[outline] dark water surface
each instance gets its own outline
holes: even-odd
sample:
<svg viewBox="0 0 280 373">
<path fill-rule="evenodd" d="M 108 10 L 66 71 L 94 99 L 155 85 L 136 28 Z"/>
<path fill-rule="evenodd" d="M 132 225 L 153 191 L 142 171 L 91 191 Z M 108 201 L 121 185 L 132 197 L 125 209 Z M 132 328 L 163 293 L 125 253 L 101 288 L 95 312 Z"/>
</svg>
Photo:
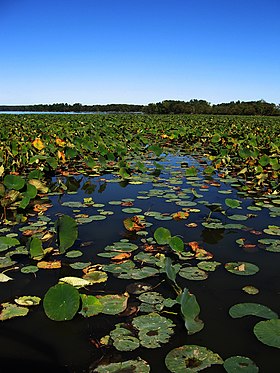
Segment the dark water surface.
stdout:
<svg viewBox="0 0 280 373">
<path fill-rule="evenodd" d="M 99 207 L 67 207 L 62 204 L 66 202 L 83 202 L 84 198 L 92 197 L 95 203 L 105 205 L 101 209 L 114 212 L 103 220 L 79 225 L 79 237 L 72 249 L 83 251 L 83 256 L 76 259 L 64 258 L 62 269 L 50 270 L 40 270 L 35 274 L 23 274 L 18 271 L 6 272 L 15 280 L 0 284 L 0 302 L 8 302 L 21 295 L 35 295 L 43 297 L 49 287 L 55 285 L 62 276 L 82 276 L 82 271 L 70 268 L 67 264 L 78 261 L 109 264 L 109 259 L 97 256 L 106 246 L 125 238 L 141 247 L 141 236 L 127 232 L 123 225 L 123 219 L 133 216 L 122 211 L 123 206 L 110 204 L 109 201 L 119 201 L 123 199 L 134 199 L 133 206 L 142 209 L 141 215 L 151 210 L 169 214 L 182 210 L 183 206 L 177 205 L 178 200 L 195 202 L 197 204 L 187 208 L 201 210 L 196 212 L 191 212 L 187 220 L 158 220 L 146 215 L 146 221 L 154 224 L 147 229 L 148 234 L 146 238 L 152 237 L 156 228 L 161 226 L 169 229 L 173 235 L 179 235 L 185 242 L 196 241 L 206 250 L 214 254 L 213 260 L 220 262 L 220 266 L 203 281 L 190 281 L 177 276 L 178 283 L 182 288 L 187 287 L 196 297 L 201 309 L 200 318 L 205 323 L 204 330 L 189 336 L 179 315 L 161 314 L 172 319 L 176 325 L 175 332 L 168 343 L 156 349 L 140 348 L 131 352 L 120 352 L 114 349 L 97 349 L 92 342 L 101 338 L 111 331 L 116 323 L 126 322 L 127 318 L 101 314 L 87 319 L 77 313 L 73 320 L 66 322 L 55 322 L 47 318 L 41 305 L 32 309 L 26 317 L 20 317 L 1 322 L 0 329 L 0 372 L 88 372 L 103 355 L 111 355 L 126 360 L 139 356 L 150 364 L 152 373 L 168 372 L 163 360 L 171 349 L 187 344 L 194 344 L 205 347 L 219 354 L 223 359 L 237 355 L 249 357 L 257 364 L 263 373 L 273 373 L 278 371 L 279 359 L 279 352 L 276 348 L 267 346 L 258 341 L 253 332 L 254 325 L 262 319 L 252 316 L 235 319 L 231 318 L 228 312 L 230 307 L 236 303 L 249 302 L 260 303 L 280 314 L 280 279 L 279 262 L 280 254 L 266 251 L 258 243 L 259 238 L 278 238 L 262 231 L 270 225 L 279 225 L 279 217 L 272 217 L 269 208 L 264 207 L 258 211 L 251 211 L 246 208 L 256 204 L 252 198 L 237 194 L 237 189 L 229 183 L 222 183 L 216 175 L 213 180 L 199 173 L 198 178 L 186 178 L 180 162 L 198 165 L 198 160 L 191 157 L 170 157 L 163 163 L 163 169 L 157 178 L 150 176 L 145 183 L 145 175 L 134 183 L 116 182 L 116 178 L 110 174 L 96 177 L 75 176 L 68 180 L 68 191 L 72 189 L 73 194 L 65 193 L 53 194 L 50 198 L 53 206 L 44 214 L 54 220 L 61 213 L 73 216 L 80 214 L 96 215 Z M 255 214 L 245 221 L 234 221 L 219 212 L 213 212 L 211 218 L 221 219 L 222 223 L 240 223 L 245 225 L 248 229 L 209 229 L 201 226 L 210 211 L 205 202 L 224 204 L 225 197 L 242 200 L 242 209 L 234 209 L 230 214 Z M 112 293 L 124 293 L 127 285 L 136 280 L 121 280 L 108 273 L 109 277 L 107 283 L 90 286 L 89 294 L 96 294 L 101 291 Z M 233 261 L 242 261 L 254 263 L 261 269 L 254 276 L 237 276 L 225 270 L 224 264 Z M 172 287 L 164 280 L 155 290 L 167 297 L 175 297 Z M 165 279 L 164 273 L 157 277 L 151 277 L 141 281 L 155 286 Z M 248 249 L 239 246 L 235 241 L 243 237 L 257 247 Z M 246 285 L 252 285 L 259 289 L 258 295 L 248 295 L 241 289 Z M 204 371 L 215 372 L 225 372 L 223 366 L 214 365 Z M 146 199 L 140 199 L 151 191 L 166 191 Z M 30 259 L 19 258 L 19 266 L 30 264 Z M 193 188 L 201 197 L 196 197 L 188 190 Z M 190 223 L 197 223 L 197 228 L 186 227 Z M 261 231 L 260 236 L 249 232 L 253 230 Z M 175 194 L 178 198 L 174 202 L 169 194 Z M 211 185 L 212 181 L 220 182 L 220 186 Z M 80 246 L 85 242 L 92 242 L 87 246 Z M 130 301 L 138 301 L 132 294 Z M 67 184 L 66 178 L 61 178 L 61 182 Z M 219 191 L 232 191 L 225 195 Z M 194 260 L 186 262 L 194 266 Z M 180 195 L 185 188 L 189 191 Z M 201 185 L 210 186 L 204 190 Z M 139 180 L 144 182 L 138 185 Z"/>
</svg>

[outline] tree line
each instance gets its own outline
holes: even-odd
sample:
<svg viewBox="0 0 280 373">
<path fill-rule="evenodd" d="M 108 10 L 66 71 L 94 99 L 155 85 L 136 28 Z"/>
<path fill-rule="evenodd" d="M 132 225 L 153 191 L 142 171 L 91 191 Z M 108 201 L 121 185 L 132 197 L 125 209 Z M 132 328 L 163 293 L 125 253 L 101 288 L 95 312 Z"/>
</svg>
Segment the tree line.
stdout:
<svg viewBox="0 0 280 373">
<path fill-rule="evenodd" d="M 69 104 L 67 103 L 42 104 L 30 105 L 0 105 L 0 111 L 10 111 L 51 112 L 74 112 L 78 113 L 99 112 L 112 112 L 133 113 L 137 112 L 151 114 L 209 114 L 232 115 L 254 115 L 273 116 L 280 115 L 280 106 L 273 103 L 269 103 L 263 100 L 255 101 L 233 101 L 228 103 L 212 104 L 204 100 L 193 99 L 187 102 L 178 100 L 166 100 L 156 103 L 150 103 L 147 105 L 121 104 L 91 105 L 84 105 L 80 103 Z"/>
</svg>

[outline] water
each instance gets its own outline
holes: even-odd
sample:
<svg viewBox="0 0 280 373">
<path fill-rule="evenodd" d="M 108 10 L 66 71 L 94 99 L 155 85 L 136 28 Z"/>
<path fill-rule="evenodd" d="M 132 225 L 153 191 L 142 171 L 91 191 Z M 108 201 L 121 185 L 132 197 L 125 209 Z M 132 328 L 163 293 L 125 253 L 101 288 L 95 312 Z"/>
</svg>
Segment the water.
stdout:
<svg viewBox="0 0 280 373">
<path fill-rule="evenodd" d="M 156 228 L 160 226 L 168 228 L 173 234 L 182 237 L 184 242 L 197 241 L 201 247 L 215 255 L 213 259 L 221 263 L 216 272 L 210 272 L 207 280 L 201 281 L 186 280 L 177 275 L 178 285 L 189 289 L 196 297 L 201 309 L 200 318 L 205 324 L 204 330 L 188 336 L 180 315 L 161 314 L 172 319 L 176 325 L 175 332 L 168 343 L 154 350 L 143 348 L 130 352 L 122 352 L 104 347 L 98 349 L 94 343 L 110 332 L 116 323 L 129 321 L 129 317 L 110 316 L 102 314 L 86 319 L 77 314 L 73 320 L 66 322 L 57 322 L 49 320 L 44 313 L 42 305 L 31 310 L 27 316 L 1 322 L 0 344 L 1 372 L 5 373 L 26 370 L 30 372 L 64 372 L 71 373 L 90 372 L 100 359 L 112 356 L 121 360 L 127 360 L 139 356 L 150 364 L 152 373 L 168 372 L 164 362 L 165 355 L 172 349 L 187 344 L 194 344 L 206 347 L 220 355 L 223 359 L 237 355 L 250 357 L 259 367 L 261 372 L 276 372 L 279 358 L 277 349 L 263 344 L 257 340 L 253 332 L 253 326 L 262 319 L 254 316 L 248 316 L 237 319 L 231 318 L 228 312 L 232 305 L 244 302 L 253 302 L 265 305 L 279 313 L 279 288 L 280 278 L 278 253 L 267 252 L 258 245 L 258 238 L 275 238 L 264 233 L 257 235 L 249 232 L 253 230 L 263 231 L 268 225 L 277 225 L 276 218 L 271 217 L 267 208 L 254 212 L 255 216 L 241 222 L 248 229 L 207 229 L 201 225 L 210 211 L 204 201 L 224 204 L 224 198 L 242 198 L 242 209 L 233 211 L 238 214 L 252 213 L 247 207 L 255 203 L 250 197 L 239 197 L 236 190 L 228 184 L 224 184 L 215 176 L 212 180 L 199 173 L 198 178 L 186 179 L 180 165 L 181 161 L 197 165 L 197 159 L 189 157 L 169 157 L 164 164 L 164 169 L 157 179 L 149 175 L 150 180 L 142 184 L 130 184 L 119 182 L 111 175 L 88 178 L 84 176 L 69 178 L 67 187 L 72 183 L 72 191 L 76 190 L 76 194 L 63 193 L 49 196 L 53 206 L 44 214 L 55 221 L 61 212 L 72 216 L 79 214 L 93 215 L 100 213 L 99 209 L 114 212 L 103 220 L 79 225 L 79 237 L 72 249 L 83 251 L 83 257 L 75 259 L 62 257 L 63 265 L 61 269 L 51 270 L 40 270 L 35 274 L 23 274 L 18 271 L 6 272 L 15 280 L 0 284 L 0 302 L 8 302 L 21 295 L 35 295 L 43 297 L 47 290 L 65 276 L 82 276 L 81 270 L 73 270 L 68 264 L 77 261 L 109 264 L 109 259 L 97 256 L 106 246 L 125 238 L 138 245 L 141 251 L 141 237 L 126 231 L 122 223 L 125 218 L 133 216 L 122 211 L 124 206 L 110 204 L 109 202 L 128 198 L 133 199 L 133 207 L 142 208 L 141 215 L 148 211 L 157 211 L 166 214 L 171 214 L 184 208 L 170 198 L 173 193 L 176 200 L 197 202 L 195 206 L 189 207 L 200 211 L 190 212 L 189 219 L 160 221 L 147 216 L 146 221 L 154 224 L 146 230 L 151 238 Z M 109 274 L 108 282 L 101 284 L 97 284 L 80 291 L 89 294 L 124 293 L 127 285 L 136 281 L 119 279 Z M 254 263 L 261 269 L 254 276 L 240 276 L 230 273 L 224 269 L 224 264 L 232 261 L 242 261 Z M 175 297 L 172 287 L 165 280 L 165 274 L 140 281 L 156 286 L 156 291 L 167 297 Z M 102 208 L 93 206 L 73 208 L 62 205 L 66 202 L 81 202 L 90 196 L 96 204 L 105 204 Z M 241 237 L 258 246 L 250 249 L 239 247 L 235 241 Z M 211 217 L 219 219 L 224 223 L 239 223 L 218 212 L 213 212 Z M 252 285 L 260 290 L 259 294 L 253 296 L 245 293 L 242 289 L 246 285 Z M 204 371 L 215 372 L 225 372 L 222 366 L 215 365 Z M 20 256 L 17 261 L 20 266 L 29 264 L 30 260 Z M 201 197 L 197 198 L 189 191 L 194 188 Z M 188 223 L 197 223 L 197 228 L 187 228 Z M 132 294 L 129 302 L 137 302 L 137 298 Z M 218 192 L 231 190 L 229 196 Z M 220 186 L 215 186 L 212 181 L 221 182 Z M 194 265 L 196 260 L 185 262 Z M 80 246 L 86 242 L 90 242 L 88 246 Z M 61 178 L 62 182 L 67 183 L 66 178 Z M 205 184 L 209 189 L 200 188 Z M 143 181 L 143 175 L 138 181 Z M 150 196 L 150 190 L 155 194 Z"/>
</svg>

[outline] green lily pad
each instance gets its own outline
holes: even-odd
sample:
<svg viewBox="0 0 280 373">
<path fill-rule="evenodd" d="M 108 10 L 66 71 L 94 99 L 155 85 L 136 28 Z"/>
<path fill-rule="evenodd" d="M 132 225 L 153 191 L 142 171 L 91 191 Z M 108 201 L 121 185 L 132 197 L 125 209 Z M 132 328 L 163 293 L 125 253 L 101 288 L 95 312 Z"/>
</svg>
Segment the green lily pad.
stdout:
<svg viewBox="0 0 280 373">
<path fill-rule="evenodd" d="M 44 310 L 46 314 L 51 320 L 58 321 L 64 321 L 73 319 L 79 308 L 80 302 L 80 296 L 78 290 L 73 286 L 66 283 L 58 284 L 49 288 L 44 298 L 43 303 Z"/>
<path fill-rule="evenodd" d="M 257 273 L 259 271 L 259 267 L 254 264 L 247 262 L 230 262 L 225 264 L 225 269 L 230 272 L 234 274 L 241 275 L 253 275 Z"/>
<path fill-rule="evenodd" d="M 270 346 L 278 348 L 280 348 L 280 319 L 272 319 L 270 320 L 262 321 L 256 324 L 254 328 L 254 333 L 258 339 L 259 340 L 263 343 Z"/>
<path fill-rule="evenodd" d="M 20 297 L 15 299 L 15 303 L 21 306 L 34 306 L 39 305 L 40 301 L 41 303 L 41 298 L 36 296 L 22 296 Z"/>
<path fill-rule="evenodd" d="M 267 319 L 273 319 L 278 318 L 277 314 L 267 307 L 263 305 L 255 303 L 241 303 L 233 305 L 230 309 L 229 313 L 232 318 L 238 318 L 250 315 L 261 317 Z"/>
<path fill-rule="evenodd" d="M 157 275 L 159 272 L 159 270 L 158 269 L 146 266 L 145 267 L 139 268 L 140 269 L 135 268 L 132 270 L 125 273 L 122 273 L 116 277 L 120 278 L 125 279 L 130 279 L 139 280 Z"/>
<path fill-rule="evenodd" d="M 20 271 L 22 272 L 20 273 L 35 273 L 40 270 L 39 269 L 37 266 L 30 265 L 28 266 L 22 267 Z"/>
<path fill-rule="evenodd" d="M 154 312 L 147 315 L 138 316 L 133 319 L 132 323 L 135 328 L 139 330 L 139 334 L 138 334 L 140 341 L 141 345 L 147 348 L 155 348 L 160 347 L 160 343 L 167 343 L 173 333 L 174 333 L 173 328 L 175 326 L 171 320 L 159 315 L 160 314 Z"/>
<path fill-rule="evenodd" d="M 275 225 L 269 225 L 268 228 L 264 229 L 264 232 L 271 235 L 280 235 L 280 227 Z"/>
<path fill-rule="evenodd" d="M 83 269 L 89 266 L 90 264 L 91 266 L 91 262 L 77 262 L 69 264 L 70 267 L 74 269 Z"/>
<path fill-rule="evenodd" d="M 129 208 L 124 208 L 123 207 L 122 212 L 132 214 L 137 214 L 143 211 L 141 210 L 143 209 L 131 207 L 127 207 Z"/>
<path fill-rule="evenodd" d="M 249 285 L 245 286 L 241 289 L 244 291 L 248 294 L 253 295 L 255 295 L 259 293 L 259 289 L 256 288 L 256 287 Z"/>
<path fill-rule="evenodd" d="M 165 359 L 165 363 L 167 367 L 171 372 L 176 373 L 190 373 L 199 371 L 209 367 L 214 364 L 223 364 L 223 360 L 219 355 L 204 347 L 195 345 L 186 345 L 179 347 L 172 350 L 168 353 Z"/>
<path fill-rule="evenodd" d="M 275 252 L 280 252 L 280 239 L 261 239 L 257 241 L 261 244 L 266 245 L 268 245 L 264 248 L 266 251 Z"/>
<path fill-rule="evenodd" d="M 83 276 L 84 279 L 88 281 L 90 281 L 91 284 L 100 283 L 106 282 L 108 278 L 108 275 L 103 271 L 91 271 Z"/>
<path fill-rule="evenodd" d="M 94 296 L 90 295 L 80 294 L 80 295 L 82 302 L 82 307 L 80 312 L 79 312 L 82 316 L 87 317 L 89 317 L 97 315 L 103 311 L 103 305 L 100 301 L 99 299 Z"/>
<path fill-rule="evenodd" d="M 17 191 L 23 188 L 25 184 L 25 180 L 21 177 L 17 175 L 6 175 L 4 178 L 4 184 L 8 189 L 17 190 Z"/>
<path fill-rule="evenodd" d="M 72 251 L 68 251 L 65 255 L 66 257 L 71 258 L 75 258 L 79 257 L 83 255 L 83 254 L 84 253 L 79 250 L 70 250 Z"/>
<path fill-rule="evenodd" d="M 179 271 L 179 275 L 184 278 L 190 280 L 204 280 L 208 278 L 208 273 L 202 270 L 197 267 L 184 267 Z"/>
<path fill-rule="evenodd" d="M 229 358 L 224 361 L 224 367 L 227 373 L 257 373 L 259 372 L 259 368 L 257 366 L 250 358 L 241 356 L 234 356 Z"/>
<path fill-rule="evenodd" d="M 115 315 L 122 312 L 126 309 L 129 296 L 126 292 L 125 294 L 113 294 L 101 296 L 97 296 L 98 300 L 102 303 L 103 307 L 103 313 L 109 315 Z"/>
<path fill-rule="evenodd" d="M 92 372 L 95 373 L 117 373 L 123 372 L 144 373 L 148 373 L 150 372 L 150 368 L 147 362 L 141 359 L 142 358 L 137 358 L 137 360 L 130 360 L 122 362 L 107 364 L 109 365 L 100 365 Z"/>
<path fill-rule="evenodd" d="M 169 242 L 169 246 L 170 246 L 172 250 L 174 250 L 178 252 L 180 252 L 184 251 L 184 244 L 183 240 L 180 237 L 174 236 L 170 238 Z"/>
<path fill-rule="evenodd" d="M 164 300 L 164 298 L 160 293 L 156 292 L 147 292 L 142 294 L 138 297 L 141 302 L 144 302 L 149 304 L 153 304 L 162 303 Z"/>
<path fill-rule="evenodd" d="M 156 241 L 159 245 L 163 245 L 168 244 L 171 238 L 171 234 L 169 230 L 165 228 L 161 227 L 158 227 L 154 233 L 154 237 Z"/>
<path fill-rule="evenodd" d="M 197 264 L 197 266 L 198 268 L 205 271 L 215 271 L 218 266 L 222 264 L 220 262 L 212 261 L 202 261 Z"/>
<path fill-rule="evenodd" d="M 243 221 L 247 220 L 249 218 L 245 215 L 241 215 L 235 214 L 233 215 L 229 215 L 228 218 L 232 220 Z"/>
<path fill-rule="evenodd" d="M 126 328 L 120 326 L 123 324 L 117 324 L 115 329 L 110 332 L 110 336 L 113 340 L 113 344 L 116 349 L 120 351 L 132 351 L 136 349 L 140 346 L 140 343 L 138 339 L 132 335 L 131 331 Z"/>
<path fill-rule="evenodd" d="M 240 206 L 241 202 L 241 201 L 234 199 L 227 198 L 225 199 L 225 203 L 228 207 L 232 208 L 236 208 Z"/>
<path fill-rule="evenodd" d="M 12 237 L 11 237 L 4 236 L 0 237 L 0 252 L 3 251 L 4 251 L 12 247 L 19 245 L 20 243 L 17 239 Z"/>
<path fill-rule="evenodd" d="M 28 308 L 19 306 L 15 304 L 10 303 L 6 302 L 8 303 L 2 303 L 1 306 L 2 308 L 0 312 L 0 320 L 2 321 L 7 320 L 12 318 L 21 316 L 25 316 L 28 314 L 29 310 Z"/>
</svg>

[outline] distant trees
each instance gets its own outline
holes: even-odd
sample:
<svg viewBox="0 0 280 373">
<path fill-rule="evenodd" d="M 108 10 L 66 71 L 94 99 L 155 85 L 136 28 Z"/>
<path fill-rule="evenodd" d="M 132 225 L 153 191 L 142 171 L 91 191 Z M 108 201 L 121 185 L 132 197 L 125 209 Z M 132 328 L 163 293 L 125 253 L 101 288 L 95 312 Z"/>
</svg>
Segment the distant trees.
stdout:
<svg viewBox="0 0 280 373">
<path fill-rule="evenodd" d="M 84 112 L 120 112 L 124 113 L 129 112 L 141 112 L 149 114 L 209 114 L 232 115 L 252 115 L 273 116 L 280 115 L 280 106 L 273 103 L 268 103 L 264 100 L 243 102 L 245 101 L 240 101 L 216 104 L 212 105 L 208 102 L 204 100 L 193 99 L 187 102 L 178 100 L 166 100 L 156 103 L 149 103 L 148 105 L 118 104 L 96 105 L 83 105 L 80 103 L 75 103 L 72 105 L 65 103 L 26 105 L 10 106 L 4 105 L 0 106 L 0 111 L 20 111 L 43 112 L 75 112 L 79 113 Z"/>
</svg>

